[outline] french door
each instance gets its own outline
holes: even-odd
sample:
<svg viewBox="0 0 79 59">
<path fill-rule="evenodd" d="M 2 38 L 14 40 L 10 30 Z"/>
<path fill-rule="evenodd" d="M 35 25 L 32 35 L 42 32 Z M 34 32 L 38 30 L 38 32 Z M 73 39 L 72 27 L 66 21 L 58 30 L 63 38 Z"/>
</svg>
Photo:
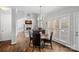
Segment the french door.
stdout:
<svg viewBox="0 0 79 59">
<path fill-rule="evenodd" d="M 63 16 L 59 17 L 59 40 L 63 42 L 64 43 L 69 45 L 70 43 L 70 16 L 68 15 Z"/>
</svg>

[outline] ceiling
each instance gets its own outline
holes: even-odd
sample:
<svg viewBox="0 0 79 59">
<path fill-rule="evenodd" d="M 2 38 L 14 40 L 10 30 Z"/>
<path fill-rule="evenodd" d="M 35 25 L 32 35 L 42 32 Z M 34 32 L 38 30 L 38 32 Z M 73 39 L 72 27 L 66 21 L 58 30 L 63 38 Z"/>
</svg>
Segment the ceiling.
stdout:
<svg viewBox="0 0 79 59">
<path fill-rule="evenodd" d="M 40 6 L 13 6 L 15 7 L 12 6 L 11 8 L 17 8 L 18 11 L 24 11 L 26 13 L 35 13 L 39 14 L 40 12 Z M 49 13 L 53 11 L 57 10 L 64 7 L 60 6 L 42 6 L 41 8 L 41 12 L 44 14 Z"/>
</svg>

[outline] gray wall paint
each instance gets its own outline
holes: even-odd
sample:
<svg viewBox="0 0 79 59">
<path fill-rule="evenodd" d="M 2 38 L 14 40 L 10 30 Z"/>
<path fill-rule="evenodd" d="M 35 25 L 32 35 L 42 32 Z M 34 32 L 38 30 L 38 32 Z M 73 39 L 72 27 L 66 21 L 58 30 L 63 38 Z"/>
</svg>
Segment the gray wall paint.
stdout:
<svg viewBox="0 0 79 59">
<path fill-rule="evenodd" d="M 32 19 L 32 23 L 33 21 L 32 25 L 32 29 L 35 29 L 33 30 L 37 29 L 38 25 L 38 20 L 37 22 L 38 14 L 36 14 L 32 13 L 31 15 L 31 12 L 29 17 L 26 15 L 29 13 L 25 13 L 22 11 L 18 11 L 20 12 L 17 12 L 16 16 L 16 20 L 21 20 L 19 19 L 23 20 L 21 19 L 25 20 L 23 19 Z"/>
<path fill-rule="evenodd" d="M 27 16 L 27 14 L 25 12 L 21 11 L 17 11 L 16 14 L 16 20 L 23 18 L 26 18 Z"/>
<path fill-rule="evenodd" d="M 49 17 L 46 19 L 50 20 L 54 17 L 56 16 L 56 17 L 61 15 L 68 14 L 70 13 L 79 11 L 79 7 L 77 6 L 70 6 L 66 7 L 59 9 L 55 11 L 52 11 L 50 14 L 49 12 L 47 16 Z"/>
</svg>

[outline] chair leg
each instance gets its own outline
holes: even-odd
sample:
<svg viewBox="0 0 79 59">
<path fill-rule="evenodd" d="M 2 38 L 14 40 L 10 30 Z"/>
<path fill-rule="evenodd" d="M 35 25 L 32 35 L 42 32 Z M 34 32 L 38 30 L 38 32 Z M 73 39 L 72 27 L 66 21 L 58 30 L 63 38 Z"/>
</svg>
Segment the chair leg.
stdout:
<svg viewBox="0 0 79 59">
<path fill-rule="evenodd" d="M 41 51 L 40 46 L 39 48 L 40 53 Z"/>
<path fill-rule="evenodd" d="M 29 45 L 30 47 L 31 41 L 30 39 Z"/>
<path fill-rule="evenodd" d="M 34 45 L 32 51 L 33 52 L 35 48 L 34 49 Z"/>
<path fill-rule="evenodd" d="M 50 43 L 51 45 L 51 50 L 52 48 L 52 43 Z"/>
<path fill-rule="evenodd" d="M 31 40 L 29 43 L 29 47 L 31 42 Z"/>
</svg>

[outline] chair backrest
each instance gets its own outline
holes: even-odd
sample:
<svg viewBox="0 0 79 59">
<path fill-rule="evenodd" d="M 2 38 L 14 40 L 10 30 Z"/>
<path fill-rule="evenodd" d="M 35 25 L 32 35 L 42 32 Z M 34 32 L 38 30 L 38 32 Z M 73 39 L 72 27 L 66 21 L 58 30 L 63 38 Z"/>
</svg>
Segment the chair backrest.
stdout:
<svg viewBox="0 0 79 59">
<path fill-rule="evenodd" d="M 29 30 L 29 37 L 31 40 L 31 32 Z"/>
<path fill-rule="evenodd" d="M 33 35 L 31 31 L 29 31 L 29 35 L 30 41 L 33 37 Z"/>
<path fill-rule="evenodd" d="M 52 42 L 52 38 L 53 32 L 51 32 L 50 39 L 51 43 Z"/>
<path fill-rule="evenodd" d="M 45 30 L 42 30 L 42 34 L 45 34 Z"/>
<path fill-rule="evenodd" d="M 36 31 L 34 31 L 33 34 L 33 46 L 40 46 L 40 33 Z"/>
</svg>

